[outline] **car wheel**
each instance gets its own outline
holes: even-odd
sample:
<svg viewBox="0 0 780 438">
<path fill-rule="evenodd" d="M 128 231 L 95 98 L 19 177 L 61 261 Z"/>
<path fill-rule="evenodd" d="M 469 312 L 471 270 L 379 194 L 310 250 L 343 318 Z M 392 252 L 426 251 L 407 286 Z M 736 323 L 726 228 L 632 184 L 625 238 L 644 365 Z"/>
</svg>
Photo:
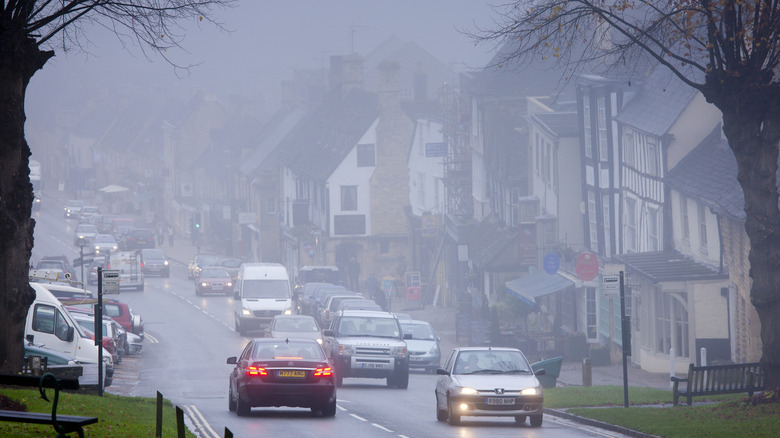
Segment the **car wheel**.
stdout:
<svg viewBox="0 0 780 438">
<path fill-rule="evenodd" d="M 235 320 L 235 330 L 240 336 L 244 336 L 245 335 L 245 331 L 243 329 L 240 325 L 238 320 Z"/>
<path fill-rule="evenodd" d="M 448 414 L 446 410 L 440 409 L 438 395 L 436 395 L 436 417 L 437 421 L 441 421 L 442 422 L 447 420 L 448 418 Z"/>
<path fill-rule="evenodd" d="M 541 413 L 540 415 L 536 415 L 530 416 L 530 423 L 531 427 L 538 427 L 542 426 L 543 420 L 543 416 Z"/>
<path fill-rule="evenodd" d="M 323 417 L 334 417 L 336 413 L 337 407 L 336 403 L 336 399 L 334 398 L 335 399 L 331 402 L 330 402 L 321 408 L 319 409 Z"/>
<path fill-rule="evenodd" d="M 459 425 L 460 423 L 460 415 L 456 414 L 453 409 L 452 404 L 448 398 L 447 410 L 448 416 L 448 423 L 451 425 Z"/>
<path fill-rule="evenodd" d="M 518 415 L 514 417 L 517 424 L 524 424 L 526 420 L 526 416 L 524 415 Z"/>
<path fill-rule="evenodd" d="M 240 395 L 241 394 L 238 394 L 236 402 L 236 412 L 238 416 L 247 416 L 250 414 L 251 408 L 247 402 L 243 401 Z"/>
<path fill-rule="evenodd" d="M 229 385 L 229 389 L 228 406 L 230 412 L 232 412 L 236 411 L 237 406 L 237 402 L 234 400 L 234 396 L 232 388 L 232 385 Z"/>
</svg>

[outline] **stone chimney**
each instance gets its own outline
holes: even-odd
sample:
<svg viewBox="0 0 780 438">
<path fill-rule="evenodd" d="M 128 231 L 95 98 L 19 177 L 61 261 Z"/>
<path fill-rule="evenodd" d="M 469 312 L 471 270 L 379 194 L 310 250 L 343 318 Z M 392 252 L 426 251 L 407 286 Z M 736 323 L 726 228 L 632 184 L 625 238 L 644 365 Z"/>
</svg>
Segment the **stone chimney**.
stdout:
<svg viewBox="0 0 780 438">
<path fill-rule="evenodd" d="M 401 94 L 400 67 L 399 62 L 383 62 L 378 65 L 378 77 L 377 92 L 380 108 L 380 114 L 395 111 L 401 111 Z"/>
<path fill-rule="evenodd" d="M 340 90 L 342 95 L 354 88 L 363 88 L 363 58 L 358 54 L 344 55 L 331 56 L 330 61 L 330 90 Z"/>
</svg>

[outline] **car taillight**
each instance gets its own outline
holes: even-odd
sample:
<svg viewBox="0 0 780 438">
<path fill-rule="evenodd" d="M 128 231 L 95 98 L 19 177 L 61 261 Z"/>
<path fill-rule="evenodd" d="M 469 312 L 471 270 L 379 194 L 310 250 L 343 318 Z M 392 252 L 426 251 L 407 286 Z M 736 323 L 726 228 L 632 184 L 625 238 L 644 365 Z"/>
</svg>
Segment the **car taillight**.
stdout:
<svg viewBox="0 0 780 438">
<path fill-rule="evenodd" d="M 331 367 L 318 367 L 314 372 L 314 377 L 326 377 L 333 376 L 333 371 Z"/>
<path fill-rule="evenodd" d="M 267 376 L 268 374 L 265 368 L 258 366 L 252 365 L 247 367 L 245 371 L 245 375 L 250 377 L 257 376 Z"/>
</svg>

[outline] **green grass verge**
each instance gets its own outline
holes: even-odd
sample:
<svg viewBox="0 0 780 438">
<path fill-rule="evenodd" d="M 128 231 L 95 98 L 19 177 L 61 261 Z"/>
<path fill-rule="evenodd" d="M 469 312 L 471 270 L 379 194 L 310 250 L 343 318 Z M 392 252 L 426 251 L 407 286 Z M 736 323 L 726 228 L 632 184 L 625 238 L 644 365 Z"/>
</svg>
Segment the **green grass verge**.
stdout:
<svg viewBox="0 0 780 438">
<path fill-rule="evenodd" d="M 123 397 L 105 393 L 103 397 L 88 394 L 60 392 L 57 413 L 63 415 L 95 416 L 99 419 L 98 423 L 84 427 L 86 437 L 154 437 L 156 428 L 156 398 Z M 57 435 L 53 426 L 6 422 L 0 422 L 0 436 L 12 436 L 18 438 L 53 437 Z M 0 394 L 25 404 L 29 412 L 51 413 L 52 403 L 41 399 L 37 389 L 18 389 L 0 388 Z M 163 436 L 177 436 L 175 407 L 169 400 L 163 400 Z M 46 394 L 53 402 L 54 390 L 47 390 Z M 186 437 L 196 437 L 190 431 L 186 430 Z"/>
<path fill-rule="evenodd" d="M 742 402 L 734 401 L 711 405 L 664 407 L 596 408 L 598 409 L 577 408 L 566 411 L 570 413 L 658 436 L 670 438 L 707 437 L 776 437 L 780 428 L 780 403 L 761 404 L 753 406 Z"/>
<path fill-rule="evenodd" d="M 573 386 L 569 387 L 550 388 L 544 390 L 544 407 L 556 409 L 578 407 L 623 406 L 624 402 L 623 386 L 595 386 L 589 387 Z M 663 390 L 651 388 L 629 387 L 628 392 L 629 405 L 648 405 L 671 404 L 673 399 L 671 390 Z M 694 397 L 694 401 L 720 401 L 737 400 L 745 398 L 747 394 L 731 394 L 727 395 L 702 397 Z"/>
</svg>

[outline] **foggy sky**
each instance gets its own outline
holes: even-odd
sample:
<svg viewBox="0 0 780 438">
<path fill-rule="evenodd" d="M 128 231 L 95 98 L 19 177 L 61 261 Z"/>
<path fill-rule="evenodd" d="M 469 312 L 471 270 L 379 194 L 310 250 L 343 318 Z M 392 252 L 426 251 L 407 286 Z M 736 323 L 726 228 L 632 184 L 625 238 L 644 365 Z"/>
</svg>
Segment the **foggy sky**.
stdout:
<svg viewBox="0 0 780 438">
<path fill-rule="evenodd" d="M 56 48 L 56 55 L 33 78 L 28 89 L 26 105 L 28 120 L 34 122 L 38 112 L 49 110 L 65 87 L 88 87 L 92 84 L 111 84 L 127 80 L 145 83 L 157 83 L 172 87 L 204 88 L 211 91 L 230 93 L 261 92 L 270 110 L 277 108 L 281 81 L 291 79 L 294 69 L 327 67 L 329 56 L 349 53 L 351 33 L 355 52 L 365 55 L 389 37 L 394 36 L 408 42 L 414 42 L 458 71 L 483 66 L 491 57 L 491 47 L 477 46 L 457 29 L 474 29 L 474 24 L 488 25 L 493 14 L 489 2 L 481 0 L 296 0 L 274 1 L 242 0 L 237 8 L 217 11 L 216 19 L 233 31 L 229 33 L 219 31 L 209 24 L 188 24 L 191 28 L 183 44 L 188 52 L 175 51 L 168 54 L 179 64 L 196 64 L 185 77 L 177 77 L 173 68 L 155 53 L 150 63 L 137 48 L 131 48 L 132 54 L 123 49 L 112 34 L 98 28 L 87 29 L 91 44 L 88 53 L 73 51 L 66 53 Z"/>
</svg>

